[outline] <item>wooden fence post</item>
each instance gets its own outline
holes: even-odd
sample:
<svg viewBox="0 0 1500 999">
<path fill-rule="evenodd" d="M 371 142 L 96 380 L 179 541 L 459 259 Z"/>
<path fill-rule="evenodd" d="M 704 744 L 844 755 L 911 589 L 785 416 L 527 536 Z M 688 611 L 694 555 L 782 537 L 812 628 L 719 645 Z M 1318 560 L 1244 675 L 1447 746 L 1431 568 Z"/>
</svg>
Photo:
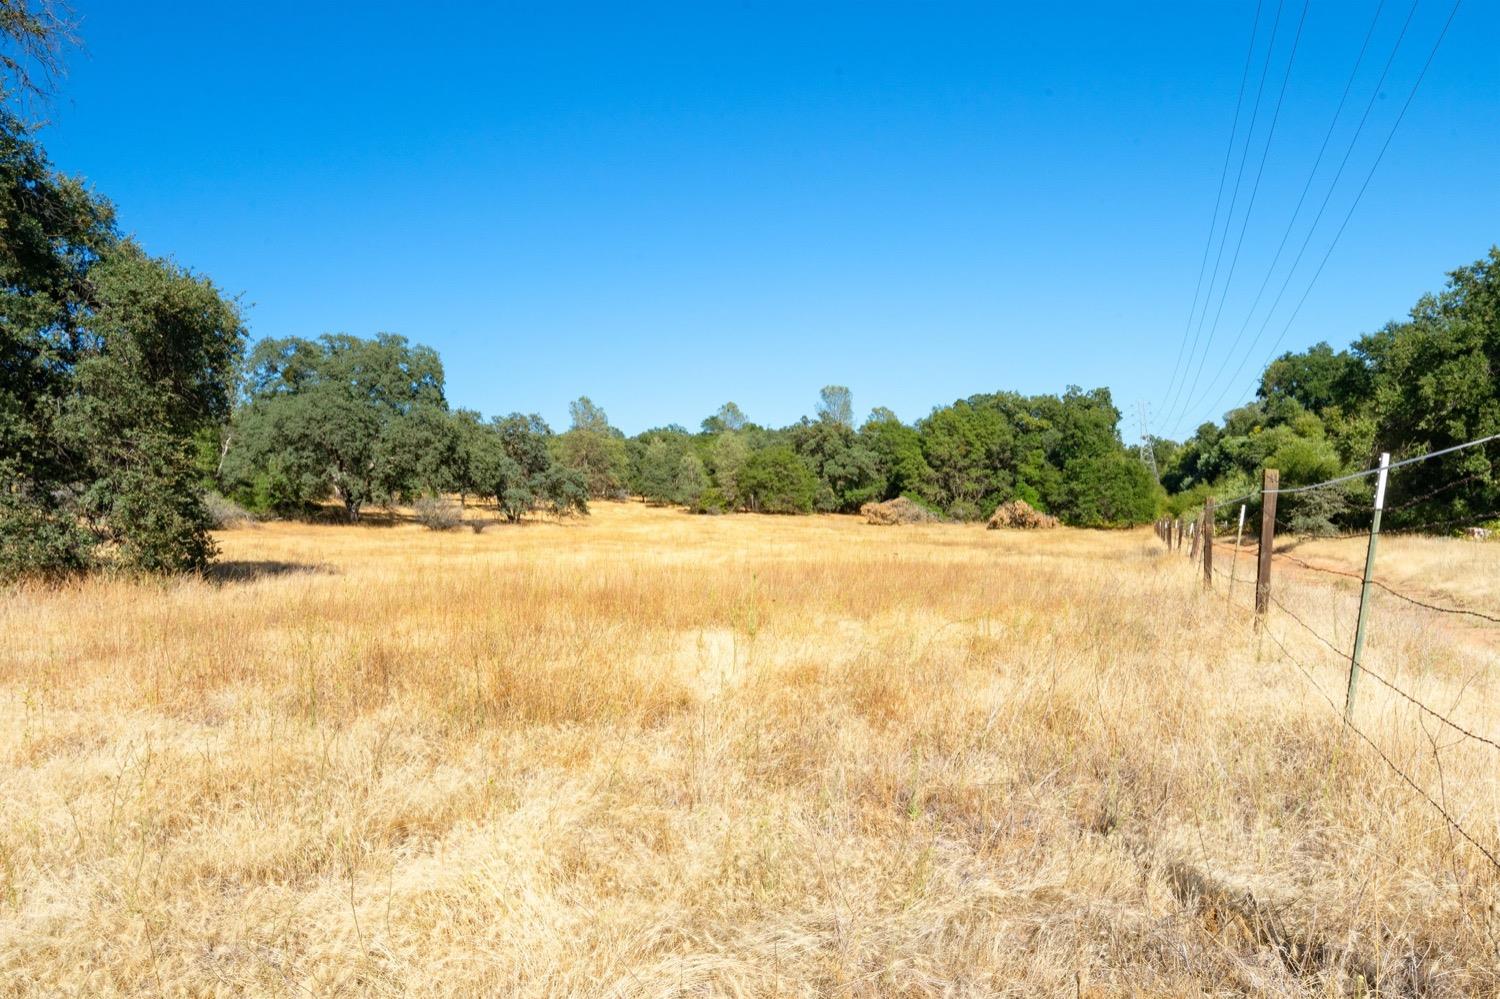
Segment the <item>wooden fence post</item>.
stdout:
<svg viewBox="0 0 1500 999">
<path fill-rule="evenodd" d="M 1206 589 L 1212 589 L 1212 544 L 1213 540 L 1215 511 L 1214 501 L 1211 497 L 1206 499 L 1201 521 L 1203 526 L 1200 532 L 1203 538 L 1202 542 L 1204 585 Z"/>
<path fill-rule="evenodd" d="M 1359 608 L 1346 692 L 1345 721 L 1346 725 L 1352 719 L 1366 631 L 1368 604 L 1379 532 L 1380 528 L 1389 467 L 1389 453 L 1382 453 L 1380 457 L 1371 531 L 1368 544 L 1360 597 Z"/>
<path fill-rule="evenodd" d="M 1279 470 L 1267 468 L 1263 470 L 1262 503 L 1262 514 L 1255 596 L 1255 609 L 1257 625 L 1265 617 L 1269 604 L 1277 493 L 1279 485 Z"/>
<path fill-rule="evenodd" d="M 1176 550 L 1180 550 L 1182 546 L 1184 529 L 1181 517 L 1175 519 Z"/>
<path fill-rule="evenodd" d="M 1190 535 L 1191 541 L 1189 553 L 1189 557 L 1190 561 L 1196 561 L 1198 556 L 1201 544 L 1201 530 L 1202 514 L 1200 510 L 1199 519 L 1190 524 Z"/>
</svg>

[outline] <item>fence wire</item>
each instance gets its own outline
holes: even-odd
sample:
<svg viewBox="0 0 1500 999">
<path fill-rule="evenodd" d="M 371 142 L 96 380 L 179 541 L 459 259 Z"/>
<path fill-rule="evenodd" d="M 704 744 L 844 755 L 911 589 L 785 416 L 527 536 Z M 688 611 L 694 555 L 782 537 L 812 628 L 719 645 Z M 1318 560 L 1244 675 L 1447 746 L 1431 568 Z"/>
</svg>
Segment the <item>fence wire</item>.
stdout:
<svg viewBox="0 0 1500 999">
<path fill-rule="evenodd" d="M 1361 674 L 1367 674 L 1391 691 L 1448 727 L 1470 739 L 1483 743 L 1500 751 L 1500 742 L 1474 732 L 1455 722 L 1450 718 L 1432 708 L 1395 684 L 1370 667 L 1364 662 L 1360 662 L 1357 667 Z M 1270 602 L 1336 655 L 1353 667 L 1354 663 L 1352 654 L 1342 650 L 1271 594 Z"/>
<path fill-rule="evenodd" d="M 1438 613 L 1473 617 L 1493 623 L 1500 624 L 1500 617 L 1481 611 L 1464 608 L 1448 607 L 1426 602 L 1401 591 L 1386 582 L 1372 577 L 1369 581 L 1370 585 L 1407 603 Z M 1273 557 L 1285 560 L 1311 571 L 1352 579 L 1364 583 L 1364 578 L 1360 573 L 1314 565 L 1302 559 L 1283 552 L 1273 552 Z"/>
<path fill-rule="evenodd" d="M 1258 632 L 1270 639 L 1285 657 L 1317 692 L 1344 725 L 1372 749 L 1387 768 L 1433 809 L 1449 827 L 1483 855 L 1496 872 L 1500 874 L 1500 857 L 1485 845 L 1388 755 L 1373 738 L 1344 714 L 1334 699 L 1306 666 L 1269 627 L 1263 620 Z M 1398 688 L 1383 677 L 1361 665 L 1361 672 L 1367 672 L 1378 681 L 1435 718 L 1462 734 L 1500 749 L 1500 744 L 1463 728 Z M 1343 657 L 1350 658 L 1272 597 L 1279 608 L 1304 628 Z M 1226 593 L 1223 597 L 1231 608 L 1237 609 Z M 1223 575 L 1216 567 L 1215 575 Z"/>
<path fill-rule="evenodd" d="M 1253 490 L 1228 498 L 1215 498 L 1219 510 L 1231 509 L 1236 504 L 1257 500 L 1269 495 L 1290 496 L 1308 493 L 1364 479 L 1379 474 L 1381 470 L 1379 465 L 1310 484 Z M 1440 457 L 1500 441 L 1500 432 L 1389 463 L 1385 468 L 1388 473 L 1406 467 Z M 1414 507 L 1453 488 L 1485 478 L 1483 473 L 1471 472 L 1423 494 L 1386 509 L 1385 513 L 1395 513 Z M 1348 536 L 1360 536 L 1356 533 Z"/>
</svg>

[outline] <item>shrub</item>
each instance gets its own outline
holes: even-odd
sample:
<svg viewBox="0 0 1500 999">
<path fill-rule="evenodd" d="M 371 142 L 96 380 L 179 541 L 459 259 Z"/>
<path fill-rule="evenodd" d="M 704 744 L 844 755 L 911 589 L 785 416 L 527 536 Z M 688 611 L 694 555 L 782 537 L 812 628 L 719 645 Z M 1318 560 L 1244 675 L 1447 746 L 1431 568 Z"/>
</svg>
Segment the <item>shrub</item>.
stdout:
<svg viewBox="0 0 1500 999">
<path fill-rule="evenodd" d="M 94 540 L 65 514 L 47 509 L 43 504 L 24 502 L 22 497 L 17 497 L 0 490 L 0 583 L 31 577 L 56 579 L 82 572 L 88 568 Z"/>
<path fill-rule="evenodd" d="M 819 479 L 790 447 L 776 446 L 755 453 L 747 461 L 739 479 L 738 486 L 747 506 L 753 511 L 771 513 L 805 513 L 811 511 L 819 486 Z"/>
<path fill-rule="evenodd" d="M 204 505 L 212 528 L 218 530 L 230 529 L 254 523 L 257 517 L 238 503 L 214 490 L 209 490 L 204 495 Z"/>
<path fill-rule="evenodd" d="M 581 472 L 555 463 L 541 476 L 541 488 L 551 512 L 560 518 L 576 514 L 586 517 L 589 513 L 588 504 L 589 492 L 586 478 Z"/>
<path fill-rule="evenodd" d="M 463 522 L 462 511 L 457 503 L 442 497 L 425 496 L 418 499 L 414 505 L 415 516 L 419 523 L 431 530 L 438 531 L 447 531 L 457 527 Z"/>
<path fill-rule="evenodd" d="M 720 489 L 713 487 L 709 487 L 703 491 L 689 507 L 692 512 L 702 514 L 711 514 L 715 515 L 724 513 L 729 505 L 724 493 Z"/>
</svg>

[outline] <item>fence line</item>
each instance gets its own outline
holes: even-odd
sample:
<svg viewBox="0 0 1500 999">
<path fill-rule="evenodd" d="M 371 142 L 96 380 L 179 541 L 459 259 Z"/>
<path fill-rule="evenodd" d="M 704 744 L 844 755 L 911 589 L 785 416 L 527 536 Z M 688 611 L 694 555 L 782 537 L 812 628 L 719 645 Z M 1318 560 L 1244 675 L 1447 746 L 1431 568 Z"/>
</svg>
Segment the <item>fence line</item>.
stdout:
<svg viewBox="0 0 1500 999">
<path fill-rule="evenodd" d="M 1428 533 L 1430 528 L 1453 526 L 1468 526 L 1500 518 L 1500 508 L 1482 513 L 1470 514 L 1430 521 L 1414 525 L 1408 525 L 1385 533 L 1389 535 L 1408 535 Z M 1325 541 L 1334 541 L 1365 537 L 1370 533 L 1366 530 L 1341 534 L 1314 537 L 1310 540 Z"/>
<path fill-rule="evenodd" d="M 1343 727 L 1353 732 L 1370 747 L 1387 767 L 1439 814 L 1446 824 L 1482 854 L 1496 871 L 1500 873 L 1500 858 L 1473 835 L 1441 804 L 1436 800 L 1413 778 L 1394 762 L 1386 752 L 1348 716 L 1347 712 L 1341 712 L 1336 702 L 1303 662 L 1294 655 L 1282 640 L 1257 617 L 1256 633 L 1267 637 L 1296 668 L 1335 714 L 1342 714 Z M 1457 725 L 1397 688 L 1375 672 L 1366 670 L 1370 675 L 1422 709 L 1456 730 L 1473 738 L 1499 748 L 1500 744 L 1473 733 Z M 1326 640 L 1294 615 L 1286 613 L 1326 644 Z M 1225 594 L 1224 599 L 1234 608 L 1232 600 Z M 1276 601 L 1277 606 L 1285 612 L 1285 606 Z"/>
<path fill-rule="evenodd" d="M 1446 614 L 1461 615 L 1475 617 L 1490 622 L 1500 624 L 1500 617 L 1471 609 L 1443 607 L 1425 602 L 1398 591 L 1382 582 L 1373 581 L 1375 585 L 1384 591 L 1408 603 L 1433 611 Z"/>
<path fill-rule="evenodd" d="M 1362 663 L 1360 667 L 1362 673 L 1370 675 L 1388 689 L 1409 702 L 1445 725 L 1469 738 L 1489 745 L 1500 751 L 1500 742 L 1471 731 L 1430 707 L 1372 669 L 1366 664 Z M 1328 639 L 1313 628 L 1302 618 L 1293 612 L 1273 596 L 1272 601 L 1280 610 L 1311 635 L 1345 661 L 1352 661 L 1352 656 L 1335 645 Z"/>
<path fill-rule="evenodd" d="M 1416 792 L 1444 819 L 1449 826 L 1483 854 L 1493 867 L 1500 873 L 1500 861 L 1492 851 L 1480 842 L 1419 784 L 1392 760 L 1374 740 L 1355 724 L 1346 718 L 1344 725 L 1371 747 L 1392 772 Z M 1288 659 L 1294 663 L 1309 680 L 1313 679 L 1307 669 L 1286 647 L 1276 636 L 1267 629 L 1262 630 Z M 1332 699 L 1323 691 L 1324 699 L 1337 715 L 1339 709 Z"/>
<path fill-rule="evenodd" d="M 1372 613 L 1369 597 L 1372 589 L 1381 590 L 1411 604 L 1437 613 L 1468 616 L 1500 625 L 1500 618 L 1480 611 L 1440 606 L 1407 594 L 1373 576 L 1385 494 L 1391 470 L 1500 439 L 1498 434 L 1392 463 L 1385 454 L 1376 468 L 1305 486 L 1280 489 L 1277 470 L 1265 469 L 1261 492 L 1223 501 L 1207 500 L 1196 522 L 1202 525 L 1202 545 L 1195 543 L 1189 558 L 1201 557 L 1205 587 L 1216 592 L 1214 579 L 1227 575 L 1212 563 L 1218 511 L 1234 516 L 1237 499 L 1262 498 L 1261 527 L 1255 547 L 1258 555 L 1252 623 L 1256 633 L 1268 637 L 1337 714 L 1342 713 L 1343 725 L 1373 749 L 1386 766 L 1438 813 L 1449 826 L 1484 855 L 1498 873 L 1500 858 L 1457 820 L 1446 808 L 1398 764 L 1357 723 L 1354 711 L 1359 677 L 1366 673 L 1392 693 L 1464 738 L 1500 751 L 1500 742 L 1462 725 L 1362 662 L 1367 619 Z M 1363 573 L 1318 566 L 1283 552 L 1275 552 L 1276 500 L 1280 494 L 1297 494 L 1371 475 L 1378 475 L 1370 530 L 1349 537 L 1368 537 Z M 1272 569 L 1277 560 L 1292 562 L 1309 570 L 1361 581 L 1361 592 L 1352 650 L 1346 651 L 1277 598 L 1271 588 Z M 1348 665 L 1348 687 L 1342 712 L 1332 696 L 1268 625 L 1273 606 Z M 1174 527 L 1180 550 L 1185 517 L 1161 522 L 1157 533 L 1172 551 Z M 1398 509 L 1417 504 L 1474 477 L 1470 476 L 1453 481 L 1414 499 Z M 1233 609 L 1234 560 L 1230 562 L 1229 586 L 1222 596 Z M 1244 545 L 1240 532 L 1234 539 L 1234 557 Z M 1244 506 L 1237 511 L 1242 525 Z"/>
<path fill-rule="evenodd" d="M 1274 490 L 1282 495 L 1306 492 L 1311 490 L 1379 474 L 1383 468 L 1388 471 L 1397 469 L 1500 439 L 1500 432 L 1395 462 L 1336 477 L 1325 481 L 1308 485 Z"/>
<path fill-rule="evenodd" d="M 1500 625 L 1500 616 L 1493 615 L 1480 611 L 1466 608 L 1446 607 L 1426 602 L 1401 591 L 1383 581 L 1371 578 L 1370 583 L 1379 589 L 1405 602 L 1439 613 L 1474 617 Z M 1279 558 L 1293 563 L 1308 570 L 1363 581 L 1363 577 L 1359 574 L 1345 570 L 1313 565 L 1300 558 L 1281 552 L 1273 552 L 1273 558 Z"/>
</svg>

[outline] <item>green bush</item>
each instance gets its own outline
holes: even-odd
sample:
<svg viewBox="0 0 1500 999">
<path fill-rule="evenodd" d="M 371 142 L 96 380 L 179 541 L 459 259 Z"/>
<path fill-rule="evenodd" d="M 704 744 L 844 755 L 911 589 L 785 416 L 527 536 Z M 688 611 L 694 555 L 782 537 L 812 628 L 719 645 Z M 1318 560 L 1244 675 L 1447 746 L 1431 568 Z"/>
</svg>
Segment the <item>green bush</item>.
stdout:
<svg viewBox="0 0 1500 999">
<path fill-rule="evenodd" d="M 709 487 L 703 491 L 689 507 L 694 513 L 718 515 L 729 509 L 729 503 L 722 491 L 715 487 Z"/>
<path fill-rule="evenodd" d="M 89 566 L 89 556 L 94 540 L 71 516 L 0 490 L 0 580 L 2 584 L 25 578 L 57 579 L 82 572 Z"/>
<path fill-rule="evenodd" d="M 754 511 L 768 513 L 806 513 L 811 511 L 819 488 L 819 479 L 789 446 L 774 446 L 752 454 L 740 474 L 738 488 L 748 508 Z"/>
</svg>

